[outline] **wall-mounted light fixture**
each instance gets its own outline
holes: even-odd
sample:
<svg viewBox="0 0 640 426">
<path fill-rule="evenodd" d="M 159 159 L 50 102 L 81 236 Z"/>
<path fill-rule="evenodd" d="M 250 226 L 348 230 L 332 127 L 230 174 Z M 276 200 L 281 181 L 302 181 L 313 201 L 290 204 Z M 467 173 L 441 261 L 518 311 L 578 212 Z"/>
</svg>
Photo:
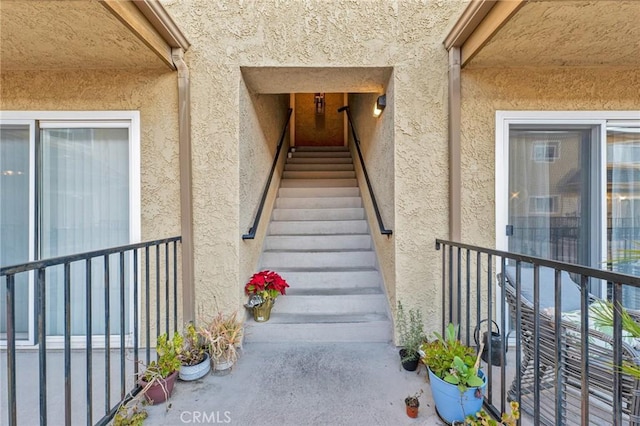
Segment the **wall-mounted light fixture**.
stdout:
<svg viewBox="0 0 640 426">
<path fill-rule="evenodd" d="M 318 115 L 323 115 L 325 112 L 325 93 L 315 93 L 314 99 L 315 107 L 315 113 Z"/>
<path fill-rule="evenodd" d="M 374 107 L 374 117 L 379 117 L 384 109 L 386 105 L 386 94 L 382 95 L 377 98 L 376 103 Z"/>
</svg>

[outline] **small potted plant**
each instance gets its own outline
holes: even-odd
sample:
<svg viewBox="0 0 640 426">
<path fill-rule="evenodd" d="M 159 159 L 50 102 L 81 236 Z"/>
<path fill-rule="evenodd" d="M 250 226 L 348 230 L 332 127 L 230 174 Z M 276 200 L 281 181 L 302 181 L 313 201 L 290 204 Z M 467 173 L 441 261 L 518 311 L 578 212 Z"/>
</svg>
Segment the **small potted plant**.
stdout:
<svg viewBox="0 0 640 426">
<path fill-rule="evenodd" d="M 199 379 L 203 377 L 210 371 L 211 367 L 210 358 L 206 350 L 205 344 L 205 340 L 201 334 L 200 335 L 191 321 L 187 326 L 183 335 L 183 346 L 179 356 L 181 364 L 179 372 L 179 379 L 186 381 L 191 381 Z"/>
<path fill-rule="evenodd" d="M 254 320 L 258 322 L 264 322 L 269 320 L 272 307 L 277 297 L 286 294 L 286 290 L 289 286 L 287 282 L 277 273 L 269 270 L 263 270 L 253 275 L 249 281 L 245 286 L 245 293 L 249 296 L 249 300 L 245 307 L 252 310 Z"/>
<path fill-rule="evenodd" d="M 501 418 L 499 422 L 493 419 L 485 410 L 480 410 L 477 414 L 477 418 L 469 415 L 465 420 L 465 425 L 474 426 L 517 426 L 517 421 L 520 417 L 519 404 L 515 401 L 510 402 L 511 413 L 502 413 Z"/>
<path fill-rule="evenodd" d="M 437 339 L 422 345 L 421 350 L 424 355 L 422 360 L 427 367 L 433 398 L 439 415 L 448 423 L 463 422 L 468 415 L 474 416 L 482 406 L 483 399 L 482 392 L 486 384 L 486 378 L 479 368 L 480 355 L 475 356 L 475 350 L 463 344 L 457 337 L 457 329 L 453 324 L 449 324 L 444 337 L 436 333 Z"/>
<path fill-rule="evenodd" d="M 171 395 L 181 364 L 179 355 L 183 345 L 183 339 L 179 332 L 175 332 L 173 338 L 169 339 L 166 333 L 158 336 L 156 348 L 157 355 L 157 360 L 150 362 L 142 376 L 140 382 L 147 400 L 153 405 L 166 401 Z"/>
<path fill-rule="evenodd" d="M 399 352 L 403 368 L 408 371 L 416 371 L 420 358 L 418 351 L 420 347 L 426 340 L 424 333 L 422 314 L 418 309 L 410 309 L 407 315 L 401 302 L 398 301 L 396 313 L 396 320 L 399 337 L 399 343 L 402 347 Z"/>
<path fill-rule="evenodd" d="M 203 337 L 212 363 L 215 370 L 219 372 L 229 370 L 233 366 L 237 359 L 243 331 L 242 323 L 237 318 L 237 311 L 227 316 L 222 313 L 218 313 L 208 324 L 200 329 L 200 333 Z"/>
<path fill-rule="evenodd" d="M 405 399 L 406 411 L 407 415 L 411 418 L 417 418 L 419 409 L 419 397 L 422 395 L 423 391 L 421 388 L 420 391 L 412 395 L 407 396 Z"/>
</svg>

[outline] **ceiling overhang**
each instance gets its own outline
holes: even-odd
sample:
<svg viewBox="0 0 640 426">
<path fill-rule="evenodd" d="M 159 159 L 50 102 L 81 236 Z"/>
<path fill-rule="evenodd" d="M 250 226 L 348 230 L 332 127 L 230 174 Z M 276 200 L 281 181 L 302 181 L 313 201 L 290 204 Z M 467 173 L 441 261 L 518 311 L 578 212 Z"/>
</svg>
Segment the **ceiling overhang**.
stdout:
<svg viewBox="0 0 640 426">
<path fill-rule="evenodd" d="M 640 2 L 633 0 L 608 1 L 598 0 L 472 0 L 460 17 L 444 41 L 446 49 L 460 48 L 462 67 L 486 68 L 491 67 L 509 68 L 514 67 L 640 67 L 640 10 Z"/>
<path fill-rule="evenodd" d="M 172 49 L 178 48 L 187 49 L 190 44 L 157 0 L 122 1 L 118 0 L 1 0 L 0 5 L 0 34 L 2 71 L 35 70 L 103 69 L 156 69 L 160 70 L 175 69 L 171 56 Z"/>
<path fill-rule="evenodd" d="M 384 93 L 393 69 L 389 67 L 242 67 L 241 71 L 245 82 L 252 92 L 266 94 L 327 92 L 328 93 Z"/>
</svg>

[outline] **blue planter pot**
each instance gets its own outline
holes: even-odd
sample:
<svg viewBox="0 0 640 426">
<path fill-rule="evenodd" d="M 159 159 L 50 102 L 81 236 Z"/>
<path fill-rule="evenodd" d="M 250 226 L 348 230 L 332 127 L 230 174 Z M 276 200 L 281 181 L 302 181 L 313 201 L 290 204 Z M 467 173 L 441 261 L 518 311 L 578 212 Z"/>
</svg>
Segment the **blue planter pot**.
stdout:
<svg viewBox="0 0 640 426">
<path fill-rule="evenodd" d="M 429 369 L 429 377 L 431 386 L 432 394 L 438 413 L 446 422 L 451 423 L 455 421 L 463 421 L 469 415 L 474 415 L 481 409 L 483 401 L 483 394 L 486 387 L 486 376 L 480 371 L 478 375 L 484 380 L 484 385 L 478 388 L 469 388 L 466 392 L 461 393 L 457 386 L 446 382 L 438 377 Z"/>
</svg>

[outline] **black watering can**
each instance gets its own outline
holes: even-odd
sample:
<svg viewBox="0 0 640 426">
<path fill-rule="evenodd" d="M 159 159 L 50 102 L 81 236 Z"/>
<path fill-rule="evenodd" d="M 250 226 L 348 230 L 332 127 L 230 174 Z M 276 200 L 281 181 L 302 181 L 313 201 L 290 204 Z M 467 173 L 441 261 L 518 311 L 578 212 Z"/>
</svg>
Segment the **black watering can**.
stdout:
<svg viewBox="0 0 640 426">
<path fill-rule="evenodd" d="M 484 346 L 481 355 L 481 359 L 487 363 L 496 366 L 500 366 L 503 364 L 504 352 L 499 326 L 496 322 L 491 320 L 493 326 L 494 324 L 498 331 L 494 332 L 493 330 L 483 333 L 483 342 Z M 478 324 L 474 331 L 474 338 L 476 345 L 479 345 L 478 337 L 480 329 L 482 323 L 489 321 L 485 319 Z M 490 333 L 491 345 L 491 355 L 488 354 L 489 348 L 489 335 Z"/>
</svg>

